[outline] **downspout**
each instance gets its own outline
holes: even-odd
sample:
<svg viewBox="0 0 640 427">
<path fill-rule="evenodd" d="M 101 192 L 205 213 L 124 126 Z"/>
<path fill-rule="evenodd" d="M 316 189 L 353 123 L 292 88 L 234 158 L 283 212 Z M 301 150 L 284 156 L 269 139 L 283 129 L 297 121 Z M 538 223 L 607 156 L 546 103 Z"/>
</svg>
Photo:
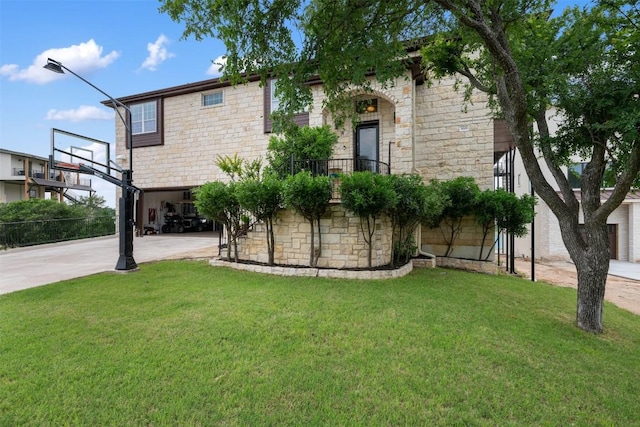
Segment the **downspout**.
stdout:
<svg viewBox="0 0 640 427">
<path fill-rule="evenodd" d="M 416 149 L 415 144 L 416 122 L 416 80 L 412 79 L 411 89 L 412 87 L 411 96 L 411 133 L 412 155 L 412 173 L 418 173 L 416 166 Z"/>
<path fill-rule="evenodd" d="M 436 259 L 436 255 L 427 252 L 422 250 L 421 233 L 422 235 L 422 225 L 420 224 L 417 228 L 417 241 L 419 242 L 418 247 L 418 251 L 419 255 L 425 256 L 432 259 Z"/>
</svg>

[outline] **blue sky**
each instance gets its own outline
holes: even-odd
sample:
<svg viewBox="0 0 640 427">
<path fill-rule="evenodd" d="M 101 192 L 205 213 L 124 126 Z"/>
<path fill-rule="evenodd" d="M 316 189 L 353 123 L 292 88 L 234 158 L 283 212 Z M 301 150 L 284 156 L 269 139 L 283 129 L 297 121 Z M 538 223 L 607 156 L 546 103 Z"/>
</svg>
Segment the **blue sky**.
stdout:
<svg viewBox="0 0 640 427">
<path fill-rule="evenodd" d="M 113 143 L 115 139 L 114 111 L 99 103 L 107 98 L 74 76 L 56 74 L 43 68 L 48 57 L 55 59 L 115 98 L 213 78 L 219 75 L 216 64 L 225 51 L 223 43 L 212 39 L 197 41 L 193 39 L 181 40 L 183 25 L 172 21 L 169 16 L 158 12 L 159 2 L 155 0 L 56 0 L 46 1 L 24 0 L 0 0 L 0 148 L 46 157 L 50 152 L 50 133 L 53 128 Z M 115 206 L 115 187 L 96 178 L 92 180 L 101 196 L 105 197 L 110 206 Z M 558 1 L 558 10 L 567 5 L 588 3 L 583 0 Z"/>
<path fill-rule="evenodd" d="M 60 75 L 44 69 L 48 57 L 55 59 L 115 98 L 211 78 L 218 76 L 218 68 L 212 63 L 225 52 L 224 45 L 216 40 L 180 40 L 184 27 L 157 11 L 160 3 L 154 0 L 84 0 L 62 1 L 0 0 L 0 147 L 6 149 L 45 157 L 49 155 L 51 127 L 112 143 L 115 139 L 115 122 L 113 110 L 99 103 L 107 98 L 72 75 Z M 98 186 L 98 193 L 107 199 L 110 206 L 115 205 L 115 187 L 96 178 L 92 182 Z M 75 146 L 81 141 L 71 141 Z"/>
</svg>

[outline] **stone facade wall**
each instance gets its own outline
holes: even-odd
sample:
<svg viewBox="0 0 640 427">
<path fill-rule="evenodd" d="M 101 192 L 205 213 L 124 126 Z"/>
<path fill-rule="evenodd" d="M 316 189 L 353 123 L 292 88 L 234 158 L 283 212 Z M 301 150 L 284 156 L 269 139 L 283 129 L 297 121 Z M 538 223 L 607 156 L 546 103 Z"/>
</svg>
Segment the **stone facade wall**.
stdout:
<svg viewBox="0 0 640 427">
<path fill-rule="evenodd" d="M 428 183 L 431 179 L 448 180 L 460 176 L 472 176 L 481 189 L 494 189 L 493 174 L 493 121 L 486 106 L 486 98 L 480 94 L 473 95 L 472 104 L 464 102 L 462 94 L 454 91 L 454 79 L 445 79 L 430 86 L 426 85 L 417 86 L 415 100 L 416 105 L 415 142 L 415 169 Z"/>
<path fill-rule="evenodd" d="M 318 261 L 317 267 L 342 268 L 367 268 L 368 246 L 365 242 L 360 229 L 360 219 L 351 215 L 339 204 L 332 204 L 326 215 L 321 219 L 322 241 L 322 254 Z M 310 225 L 308 221 L 291 210 L 280 211 L 274 230 L 275 236 L 275 247 L 274 260 L 276 264 L 295 265 L 309 265 L 310 243 Z M 266 240 L 266 230 L 263 224 L 256 224 L 250 232 L 239 240 L 239 255 L 241 259 L 264 263 L 268 262 L 268 256 Z M 391 255 L 391 226 L 389 218 L 383 217 L 376 222 L 376 231 L 373 239 L 372 266 L 376 267 L 389 264 Z M 316 232 L 316 245 L 318 241 Z"/>
<path fill-rule="evenodd" d="M 485 100 L 477 95 L 466 108 L 461 95 L 453 90 L 453 79 L 435 83 L 431 86 L 416 84 L 407 71 L 406 78 L 398 78 L 395 83 L 383 87 L 372 81 L 373 91 L 366 94 L 354 89 L 353 96 L 377 98 L 378 112 L 361 114 L 361 122 L 377 121 L 379 125 L 379 160 L 390 164 L 392 173 L 419 173 L 427 183 L 430 179 L 449 179 L 462 175 L 474 177 L 481 188 L 493 188 L 493 123 L 485 106 Z M 218 156 L 238 156 L 250 160 L 260 157 L 265 158 L 270 134 L 264 132 L 264 91 L 257 82 L 221 89 L 225 95 L 223 105 L 202 107 L 203 90 L 163 97 L 163 145 L 135 148 L 133 152 L 134 185 L 148 191 L 189 189 L 214 180 L 227 181 L 228 177 L 215 165 Z M 323 228 L 330 231 L 324 236 L 320 266 L 341 268 L 350 267 L 366 267 L 366 246 L 359 232 L 359 219 L 346 216 L 341 207 L 332 206 L 330 215 L 323 219 Z M 308 246 L 309 226 L 305 220 L 290 213 L 283 213 L 277 225 L 276 263 L 308 265 Z M 266 262 L 266 243 L 259 226 L 242 241 L 243 257 L 257 261 Z M 322 108 L 324 97 L 321 84 L 313 87 L 314 98 L 308 121 L 311 126 L 334 125 L 330 114 Z M 343 129 L 336 129 L 340 139 L 334 148 L 334 158 L 354 158 L 354 129 L 348 122 Z M 374 265 L 383 265 L 389 262 L 391 248 L 390 227 L 383 227 L 377 232 L 373 260 Z M 124 125 L 116 119 L 117 153 L 126 153 Z"/>
<path fill-rule="evenodd" d="M 482 228 L 477 222 L 474 217 L 465 217 L 462 221 L 462 227 L 460 233 L 454 242 L 453 250 L 449 257 L 471 259 L 477 259 L 480 254 L 480 247 L 483 235 Z M 421 250 L 440 257 L 445 255 L 447 248 L 447 244 L 442 232 L 448 235 L 449 231 L 442 226 L 432 229 L 426 226 L 422 226 L 421 233 Z M 493 243 L 494 233 L 492 229 L 488 234 L 484 244 L 482 260 L 485 258 Z M 493 260 L 493 250 L 488 260 Z"/>
<path fill-rule="evenodd" d="M 361 114 L 359 118 L 362 123 L 378 121 L 379 125 L 379 161 L 391 164 L 391 173 L 397 174 L 413 172 L 414 127 L 415 122 L 414 111 L 414 83 L 408 72 L 406 78 L 398 78 L 393 84 L 383 87 L 371 79 L 372 92 L 363 93 L 354 89 L 353 96 L 369 97 L 378 98 L 378 112 Z M 333 129 L 334 123 L 328 111 L 321 108 L 325 99 L 321 86 L 319 85 L 313 88 L 314 98 L 313 108 L 310 115 L 310 126 L 330 125 Z M 337 130 L 339 138 L 335 151 L 335 158 L 354 158 L 354 128 L 348 120 L 342 129 Z"/>
<path fill-rule="evenodd" d="M 202 107 L 202 94 L 208 92 L 198 92 L 164 98 L 164 145 L 134 148 L 133 155 L 134 185 L 144 189 L 163 187 L 194 187 L 213 180 L 227 180 L 228 178 L 215 164 L 218 156 L 232 156 L 237 153 L 240 157 L 250 160 L 260 157 L 265 157 L 270 134 L 264 134 L 263 89 L 256 83 L 223 88 L 224 100 L 222 105 Z M 119 124 L 117 128 L 118 153 L 126 153 L 124 142 L 125 134 L 123 125 Z"/>
</svg>

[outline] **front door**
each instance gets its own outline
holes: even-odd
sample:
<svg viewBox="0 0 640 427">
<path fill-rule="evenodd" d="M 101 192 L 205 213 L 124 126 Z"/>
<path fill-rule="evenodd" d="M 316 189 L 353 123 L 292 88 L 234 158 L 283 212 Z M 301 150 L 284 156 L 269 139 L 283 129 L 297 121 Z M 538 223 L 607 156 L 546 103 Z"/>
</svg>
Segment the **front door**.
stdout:
<svg viewBox="0 0 640 427">
<path fill-rule="evenodd" d="M 607 224 L 609 238 L 610 244 L 610 259 L 618 259 L 617 248 L 617 225 L 615 224 Z"/>
<path fill-rule="evenodd" d="M 358 171 L 369 171 L 378 172 L 379 150 L 379 126 L 378 122 L 370 122 L 359 125 L 356 129 L 355 160 L 354 169 Z"/>
</svg>

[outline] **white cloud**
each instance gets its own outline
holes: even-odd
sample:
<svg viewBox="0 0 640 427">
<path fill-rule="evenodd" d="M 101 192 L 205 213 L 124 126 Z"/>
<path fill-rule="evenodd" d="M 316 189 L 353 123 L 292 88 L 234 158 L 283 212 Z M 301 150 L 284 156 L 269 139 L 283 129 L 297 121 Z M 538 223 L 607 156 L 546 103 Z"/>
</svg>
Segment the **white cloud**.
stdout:
<svg viewBox="0 0 640 427">
<path fill-rule="evenodd" d="M 154 43 L 147 43 L 147 49 L 149 54 L 141 66 L 141 68 L 150 70 L 151 71 L 155 71 L 158 65 L 159 65 L 166 60 L 175 56 L 175 55 L 167 50 L 166 45 L 170 43 L 170 40 L 165 36 L 162 33 Z"/>
<path fill-rule="evenodd" d="M 82 105 L 74 110 L 58 110 L 52 109 L 48 111 L 45 117 L 45 120 L 64 120 L 73 122 L 77 122 L 89 120 L 114 120 L 114 114 L 113 110 L 109 111 L 93 106 Z"/>
<path fill-rule="evenodd" d="M 220 55 L 212 61 L 212 62 L 206 73 L 208 75 L 210 75 L 214 77 L 220 77 L 222 74 L 222 68 L 226 65 L 227 57 L 224 55 Z"/>
<path fill-rule="evenodd" d="M 65 66 L 79 74 L 88 73 L 108 66 L 120 56 L 120 52 L 112 51 L 103 57 L 103 47 L 99 45 L 91 38 L 89 41 L 68 47 L 48 49 L 37 56 L 32 65 L 22 69 L 16 64 L 5 64 L 0 67 L 0 75 L 6 76 L 12 81 L 24 81 L 33 83 L 44 84 L 58 79 L 64 76 L 43 68 L 49 57 L 60 62 Z"/>
</svg>

